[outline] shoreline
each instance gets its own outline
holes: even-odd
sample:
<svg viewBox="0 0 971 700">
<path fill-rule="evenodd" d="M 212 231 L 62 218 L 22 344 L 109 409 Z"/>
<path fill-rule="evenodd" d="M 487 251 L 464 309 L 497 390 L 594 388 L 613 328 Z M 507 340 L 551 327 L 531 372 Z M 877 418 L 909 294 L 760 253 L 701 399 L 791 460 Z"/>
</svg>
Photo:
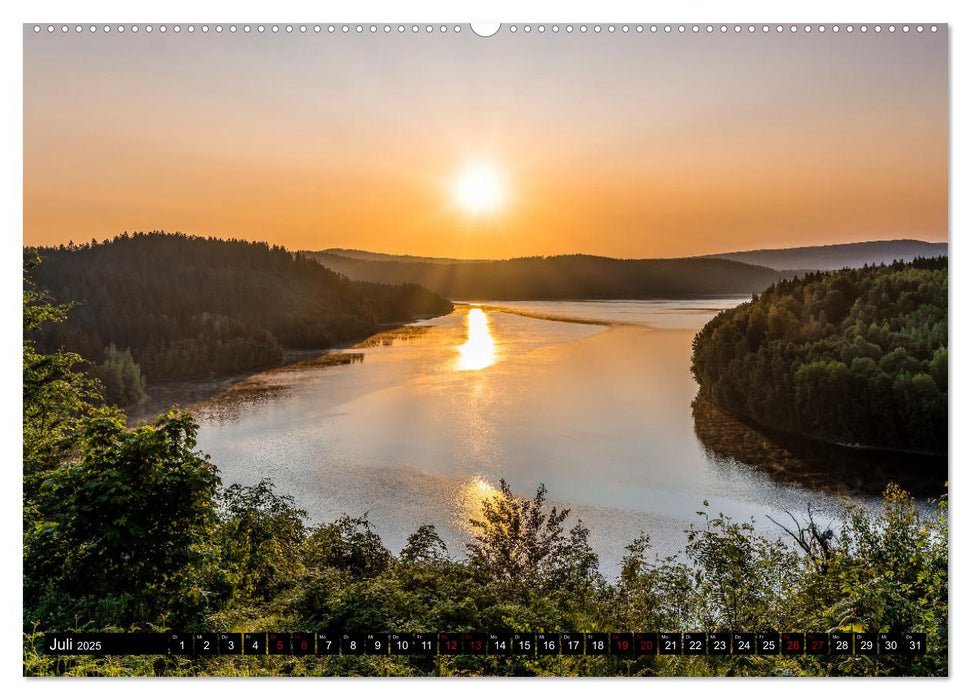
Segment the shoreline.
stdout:
<svg viewBox="0 0 971 700">
<path fill-rule="evenodd" d="M 191 406 L 206 401 L 240 383 L 257 376 L 313 361 L 327 356 L 344 354 L 352 345 L 344 347 L 317 349 L 301 349 L 285 350 L 283 359 L 280 363 L 243 372 L 213 377 L 167 381 L 145 387 L 150 398 L 141 406 L 126 409 L 128 427 L 136 427 L 152 421 L 157 416 L 173 408 L 188 410 Z"/>
<path fill-rule="evenodd" d="M 452 302 L 457 306 L 462 306 L 479 308 L 485 311 L 490 311 L 498 313 L 506 313 L 539 320 L 586 325 L 593 325 L 605 327 L 633 327 L 645 329 L 657 329 L 653 325 L 645 323 L 637 323 L 622 321 L 588 318 L 546 313 L 514 307 L 509 307 L 493 304 L 484 304 L 473 302 Z"/>
<path fill-rule="evenodd" d="M 883 446 L 841 442 L 810 434 L 788 431 L 765 425 L 750 417 L 729 410 L 719 405 L 700 392 L 698 397 L 720 411 L 755 430 L 763 432 L 778 439 L 803 440 L 825 446 L 863 453 L 877 454 L 882 453 L 896 455 L 949 460 L 948 452 L 941 453 Z"/>
<path fill-rule="evenodd" d="M 268 373 L 309 366 L 325 366 L 347 364 L 355 359 L 343 359 L 350 355 L 360 355 L 360 353 L 347 353 L 355 348 L 364 348 L 369 340 L 389 331 L 395 331 L 420 322 L 449 314 L 417 316 L 411 320 L 378 324 L 376 331 L 366 336 L 326 348 L 285 348 L 281 362 L 262 367 L 256 367 L 243 372 L 219 376 L 165 381 L 147 385 L 146 390 L 149 398 L 143 405 L 124 409 L 129 427 L 137 427 L 150 422 L 159 415 L 173 408 L 187 410 L 224 392 L 239 384 Z M 335 358 L 329 362 L 323 358 Z"/>
<path fill-rule="evenodd" d="M 451 301 L 453 309 L 447 313 L 417 316 L 410 320 L 378 324 L 375 332 L 364 337 L 326 348 L 285 348 L 281 362 L 228 375 L 164 381 L 149 385 L 146 389 L 150 399 L 143 405 L 126 409 L 128 427 L 136 427 L 152 421 L 158 415 L 174 407 L 186 410 L 231 390 L 235 386 L 248 383 L 263 375 L 307 365 L 324 366 L 346 364 L 355 360 L 345 358 L 351 350 L 369 347 L 384 334 L 395 332 L 426 320 L 443 317 L 460 310 L 467 310 L 474 307 L 489 311 L 554 322 L 599 326 L 605 328 L 633 328 L 652 331 L 660 330 L 656 325 L 618 320 L 590 318 L 549 313 L 487 302 Z"/>
</svg>

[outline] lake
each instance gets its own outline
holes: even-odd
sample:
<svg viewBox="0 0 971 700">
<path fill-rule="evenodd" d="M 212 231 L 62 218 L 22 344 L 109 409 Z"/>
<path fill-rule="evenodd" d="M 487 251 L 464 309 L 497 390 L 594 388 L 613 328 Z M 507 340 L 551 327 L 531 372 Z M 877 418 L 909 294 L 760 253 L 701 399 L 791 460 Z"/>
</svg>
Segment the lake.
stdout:
<svg viewBox="0 0 971 700">
<path fill-rule="evenodd" d="M 551 503 L 571 508 L 570 524 L 582 518 L 606 575 L 616 575 L 627 544 L 646 531 L 658 555 L 673 554 L 686 543 L 684 529 L 702 522 L 697 510 L 754 521 L 756 528 L 774 536 L 781 532 L 767 517 L 786 518 L 785 510 L 804 515 L 810 502 L 828 522 L 846 499 L 869 509 L 878 508 L 880 491 L 892 479 L 924 497 L 942 493 L 947 461 L 916 456 L 862 451 L 771 435 L 744 424 L 696 398 L 697 388 L 689 369 L 692 337 L 714 314 L 747 298 L 683 300 L 558 302 L 506 302 L 458 305 L 453 313 L 382 333 L 347 351 L 253 376 L 193 408 L 200 421 L 199 446 L 219 466 L 224 483 L 252 484 L 268 477 L 317 523 L 365 513 L 387 546 L 396 553 L 421 524 L 433 523 L 454 557 L 463 556 L 469 520 L 503 477 L 517 494 L 530 495 L 544 482 Z"/>
</svg>

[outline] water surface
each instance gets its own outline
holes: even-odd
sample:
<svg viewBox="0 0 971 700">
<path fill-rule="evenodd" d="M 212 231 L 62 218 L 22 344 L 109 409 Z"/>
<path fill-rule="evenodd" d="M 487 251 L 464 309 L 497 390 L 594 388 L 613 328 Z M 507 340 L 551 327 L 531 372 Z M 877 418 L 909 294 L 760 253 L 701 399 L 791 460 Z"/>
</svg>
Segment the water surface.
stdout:
<svg viewBox="0 0 971 700">
<path fill-rule="evenodd" d="M 689 371 L 692 335 L 716 313 L 746 299 L 592 302 L 508 302 L 457 307 L 454 313 L 382 334 L 352 350 L 353 360 L 303 364 L 255 376 L 241 386 L 194 408 L 201 421 L 199 445 L 221 469 L 224 482 L 253 483 L 268 476 L 318 523 L 366 512 L 387 546 L 397 552 L 420 524 L 433 523 L 455 557 L 464 554 L 468 520 L 502 477 L 524 496 L 544 482 L 554 503 L 567 506 L 588 526 L 604 572 L 615 576 L 626 545 L 642 532 L 650 533 L 656 553 L 671 554 L 685 544 L 684 532 L 707 499 L 710 511 L 755 521 L 758 528 L 778 533 L 765 516 L 780 516 L 785 509 L 803 513 L 810 501 L 825 514 L 835 514 L 843 497 L 873 509 L 888 475 L 910 472 L 911 457 L 891 459 L 816 446 L 817 453 L 764 434 L 696 401 L 697 387 Z M 924 490 L 934 493 L 943 479 L 934 476 Z"/>
</svg>

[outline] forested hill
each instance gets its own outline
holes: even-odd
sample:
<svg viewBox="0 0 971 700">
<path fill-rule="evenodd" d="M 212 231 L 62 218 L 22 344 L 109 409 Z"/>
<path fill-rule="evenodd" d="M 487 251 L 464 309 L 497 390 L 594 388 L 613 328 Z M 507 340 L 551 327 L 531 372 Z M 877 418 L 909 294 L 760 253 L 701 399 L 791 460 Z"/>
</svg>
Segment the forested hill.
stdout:
<svg viewBox="0 0 971 700">
<path fill-rule="evenodd" d="M 718 314 L 695 337 L 692 370 L 701 387 L 701 396 L 724 409 L 768 427 L 844 443 L 939 453 L 947 453 L 948 258 L 941 257 L 876 267 L 812 274 L 775 284 L 751 302 Z"/>
<path fill-rule="evenodd" d="M 466 259 L 398 254 L 392 254 L 355 249 L 339 248 L 330 248 L 317 252 L 323 255 L 333 255 L 345 258 L 382 262 L 399 262 L 414 263 L 418 262 L 437 263 L 456 263 L 460 262 L 471 263 L 492 261 L 487 259 Z"/>
<path fill-rule="evenodd" d="M 868 265 L 890 264 L 896 261 L 909 262 L 918 257 L 947 256 L 948 244 L 905 239 L 827 245 L 743 251 L 717 254 L 702 257 L 727 259 L 757 265 L 761 265 L 782 271 L 823 271 L 862 267 Z"/>
<path fill-rule="evenodd" d="M 69 247 L 24 249 L 25 263 L 39 255 L 41 262 L 27 273 L 40 289 L 48 291 L 58 303 L 76 303 L 65 324 L 54 324 L 37 338 L 43 350 L 63 346 L 96 363 L 118 358 L 127 349 L 150 381 L 236 372 L 270 365 L 281 361 L 282 348 L 323 348 L 366 337 L 383 324 L 450 312 L 452 305 L 445 298 L 414 285 L 394 286 L 351 281 L 311 259 L 265 243 L 218 240 L 155 232 L 120 236 L 110 241 Z"/>
<path fill-rule="evenodd" d="M 352 256 L 322 251 L 310 254 L 324 265 L 353 279 L 392 283 L 414 283 L 435 291 L 451 299 L 478 300 L 579 299 L 684 297 L 727 294 L 747 294 L 759 291 L 780 278 L 780 273 L 768 268 L 720 259 L 618 259 L 585 255 L 565 255 L 550 257 L 532 257 L 493 261 L 408 261 L 397 258 L 388 259 L 363 257 L 358 253 Z"/>
</svg>

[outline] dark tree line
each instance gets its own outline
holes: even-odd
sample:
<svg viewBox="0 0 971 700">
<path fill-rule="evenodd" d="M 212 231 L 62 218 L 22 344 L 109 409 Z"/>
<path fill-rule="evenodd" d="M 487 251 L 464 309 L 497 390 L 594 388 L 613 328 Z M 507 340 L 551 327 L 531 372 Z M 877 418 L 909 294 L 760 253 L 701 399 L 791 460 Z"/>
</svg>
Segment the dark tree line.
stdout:
<svg viewBox="0 0 971 700">
<path fill-rule="evenodd" d="M 471 261 L 435 262 L 353 258 L 325 252 L 309 253 L 327 267 L 355 279 L 381 282 L 418 284 L 452 299 L 474 300 L 587 299 L 637 299 L 728 294 L 747 294 L 759 291 L 779 279 L 780 273 L 768 268 L 729 260 L 697 258 L 671 259 L 618 259 L 586 255 L 565 255 L 546 257 L 530 257 L 496 261 Z"/>
<path fill-rule="evenodd" d="M 692 370 L 705 398 L 726 410 L 772 428 L 844 443 L 940 453 L 947 453 L 948 331 L 947 257 L 809 275 L 776 283 L 750 302 L 718 314 L 695 337 Z"/>
<path fill-rule="evenodd" d="M 326 348 L 366 337 L 386 323 L 410 321 L 417 317 L 446 313 L 453 307 L 445 298 L 414 285 L 389 285 L 355 282 L 325 268 L 310 258 L 268 244 L 152 232 L 121 235 L 107 242 L 24 250 L 25 258 L 39 257 L 42 261 L 29 271 L 34 282 L 58 301 L 72 303 L 66 323 L 37 330 L 33 336 L 42 351 L 65 347 L 105 370 L 108 377 L 130 376 L 130 383 L 122 386 L 121 395 L 138 398 L 137 381 L 118 354 L 129 352 L 132 360 L 150 381 L 233 373 L 280 363 L 284 348 Z"/>
</svg>

